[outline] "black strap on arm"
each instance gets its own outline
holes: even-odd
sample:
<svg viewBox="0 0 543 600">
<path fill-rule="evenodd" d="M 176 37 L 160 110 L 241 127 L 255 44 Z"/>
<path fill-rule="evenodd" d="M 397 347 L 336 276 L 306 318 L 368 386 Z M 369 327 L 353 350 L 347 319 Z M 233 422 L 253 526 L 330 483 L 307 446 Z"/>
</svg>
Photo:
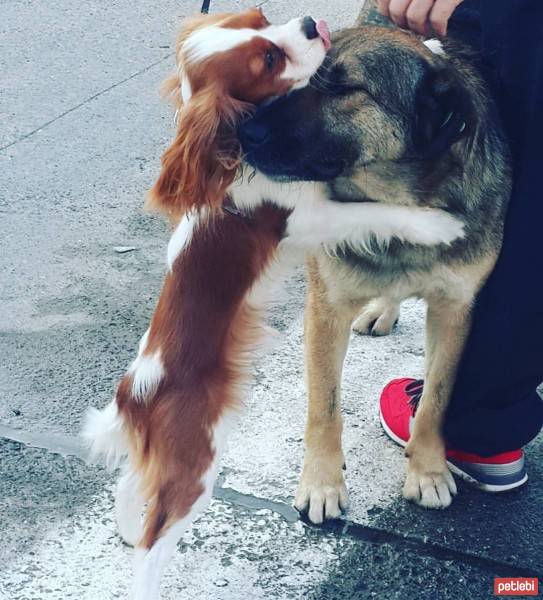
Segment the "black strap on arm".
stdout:
<svg viewBox="0 0 543 600">
<path fill-rule="evenodd" d="M 203 0 L 201 11 L 202 14 L 208 14 L 211 0 Z"/>
</svg>

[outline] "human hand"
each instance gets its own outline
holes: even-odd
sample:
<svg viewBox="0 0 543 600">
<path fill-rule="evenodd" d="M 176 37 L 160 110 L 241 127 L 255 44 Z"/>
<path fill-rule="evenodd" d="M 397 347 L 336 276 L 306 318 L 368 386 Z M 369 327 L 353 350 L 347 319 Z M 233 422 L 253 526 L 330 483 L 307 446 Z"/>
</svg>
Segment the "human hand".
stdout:
<svg viewBox="0 0 543 600">
<path fill-rule="evenodd" d="M 440 37 L 445 37 L 447 33 L 447 27 L 449 19 L 456 8 L 464 0 L 377 0 L 379 12 L 389 18 L 398 26 L 404 29 L 409 29 L 415 33 L 426 36 L 436 35 Z"/>
</svg>

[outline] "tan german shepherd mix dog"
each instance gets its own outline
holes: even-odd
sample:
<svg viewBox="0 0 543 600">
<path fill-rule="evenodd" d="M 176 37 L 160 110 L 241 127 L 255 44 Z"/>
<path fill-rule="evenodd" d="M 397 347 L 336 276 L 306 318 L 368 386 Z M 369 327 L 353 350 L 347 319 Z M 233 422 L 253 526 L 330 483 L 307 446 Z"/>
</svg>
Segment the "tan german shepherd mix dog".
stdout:
<svg viewBox="0 0 543 600">
<path fill-rule="evenodd" d="M 340 409 L 341 372 L 352 325 L 363 333 L 387 334 L 398 317 L 400 301 L 411 296 L 427 301 L 426 380 L 406 450 L 408 464 L 403 496 L 428 508 L 448 507 L 457 488 L 447 465 L 441 426 L 470 324 L 473 301 L 493 268 L 501 246 L 504 217 L 511 187 L 510 161 L 502 129 L 475 56 L 467 47 L 452 40 L 422 42 L 411 34 L 379 27 L 357 27 L 336 33 L 327 59 L 311 85 L 259 111 L 239 132 L 247 163 L 256 170 L 252 191 L 274 201 L 297 190 L 299 196 L 316 193 L 338 205 L 338 211 L 361 204 L 383 210 L 389 207 L 442 209 L 464 223 L 464 235 L 451 244 L 421 245 L 373 231 L 372 240 L 352 240 L 313 252 L 308 262 L 309 283 L 305 335 L 309 409 L 305 441 L 306 447 L 303 471 L 295 502 L 297 509 L 308 510 L 310 520 L 317 523 L 338 516 L 349 500 L 343 477 L 342 424 Z M 420 216 L 414 213 L 404 221 L 413 225 Z M 329 227 L 336 227 L 331 209 Z"/>
</svg>

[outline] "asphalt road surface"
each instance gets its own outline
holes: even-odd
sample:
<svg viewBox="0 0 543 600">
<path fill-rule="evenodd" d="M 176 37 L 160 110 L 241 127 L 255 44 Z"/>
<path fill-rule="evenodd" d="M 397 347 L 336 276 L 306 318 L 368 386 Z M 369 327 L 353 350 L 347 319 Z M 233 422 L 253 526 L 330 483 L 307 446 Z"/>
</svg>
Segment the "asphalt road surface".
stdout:
<svg viewBox="0 0 543 600">
<path fill-rule="evenodd" d="M 111 399 L 115 383 L 128 365 L 151 316 L 164 272 L 168 228 L 162 220 L 142 212 L 143 199 L 159 169 L 159 157 L 174 130 L 171 110 L 157 97 L 159 84 L 173 66 L 173 41 L 180 17 L 199 9 L 199 1 L 59 1 L 0 0 L 0 304 L 0 525 L 0 599 L 5 600 L 106 600 L 126 597 L 131 574 L 131 552 L 116 536 L 112 515 L 113 475 L 83 461 L 78 435 L 86 406 L 103 406 Z M 486 495 L 460 483 L 460 494 L 448 510 L 434 513 L 405 503 L 400 495 L 404 466 L 403 453 L 382 434 L 376 413 L 379 390 L 392 376 L 421 375 L 423 359 L 423 304 L 407 303 L 394 335 L 384 339 L 353 337 L 346 363 L 344 385 L 345 445 L 351 508 L 344 519 L 320 528 L 304 524 L 291 506 L 303 453 L 302 440 L 305 412 L 302 355 L 303 270 L 288 283 L 287 301 L 272 314 L 272 324 L 284 334 L 276 350 L 257 366 L 243 421 L 231 440 L 211 507 L 188 532 L 164 578 L 164 599 L 217 600 L 314 598 L 329 599 L 491 598 L 494 576 L 543 575 L 543 445 L 541 436 L 526 449 L 530 481 L 523 490 L 499 496 Z M 261 3 L 268 17 L 277 23 L 305 13 L 328 19 L 333 29 L 351 24 L 361 3 L 354 0 L 270 0 Z M 212 10 L 236 10 L 251 5 L 248 1 L 214 0 Z M 121 254 L 119 247 L 135 248 Z"/>
</svg>

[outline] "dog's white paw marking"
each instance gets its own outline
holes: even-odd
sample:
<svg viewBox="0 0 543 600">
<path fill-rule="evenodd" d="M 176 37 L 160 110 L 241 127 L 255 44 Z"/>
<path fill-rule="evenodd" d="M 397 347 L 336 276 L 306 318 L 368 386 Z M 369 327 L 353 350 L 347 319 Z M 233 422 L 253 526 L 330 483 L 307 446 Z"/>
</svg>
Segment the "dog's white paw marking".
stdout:
<svg viewBox="0 0 543 600">
<path fill-rule="evenodd" d="M 361 335 L 384 336 L 389 335 L 397 322 L 399 318 L 400 310 L 400 304 L 385 298 L 377 298 L 368 304 L 353 324 L 353 330 Z"/>
<path fill-rule="evenodd" d="M 348 508 L 349 502 L 348 493 L 341 472 L 334 482 L 326 482 L 320 478 L 310 482 L 308 477 L 303 476 L 296 493 L 294 505 L 299 512 L 307 513 L 309 520 L 315 524 L 320 524 L 327 519 L 334 519 L 339 518 L 342 512 Z"/>
<path fill-rule="evenodd" d="M 449 244 L 456 240 L 464 237 L 464 223 L 453 215 L 441 209 L 431 208 L 414 208 L 410 208 L 411 214 L 410 218 L 403 223 L 403 230 L 400 237 L 411 243 L 424 245 Z"/>
<path fill-rule="evenodd" d="M 453 477 L 446 465 L 441 472 L 420 472 L 415 469 L 408 467 L 407 475 L 403 489 L 403 494 L 406 499 L 414 502 L 426 508 L 437 509 L 443 509 L 448 507 L 451 503 L 453 498 L 457 493 L 457 488 Z"/>
</svg>

